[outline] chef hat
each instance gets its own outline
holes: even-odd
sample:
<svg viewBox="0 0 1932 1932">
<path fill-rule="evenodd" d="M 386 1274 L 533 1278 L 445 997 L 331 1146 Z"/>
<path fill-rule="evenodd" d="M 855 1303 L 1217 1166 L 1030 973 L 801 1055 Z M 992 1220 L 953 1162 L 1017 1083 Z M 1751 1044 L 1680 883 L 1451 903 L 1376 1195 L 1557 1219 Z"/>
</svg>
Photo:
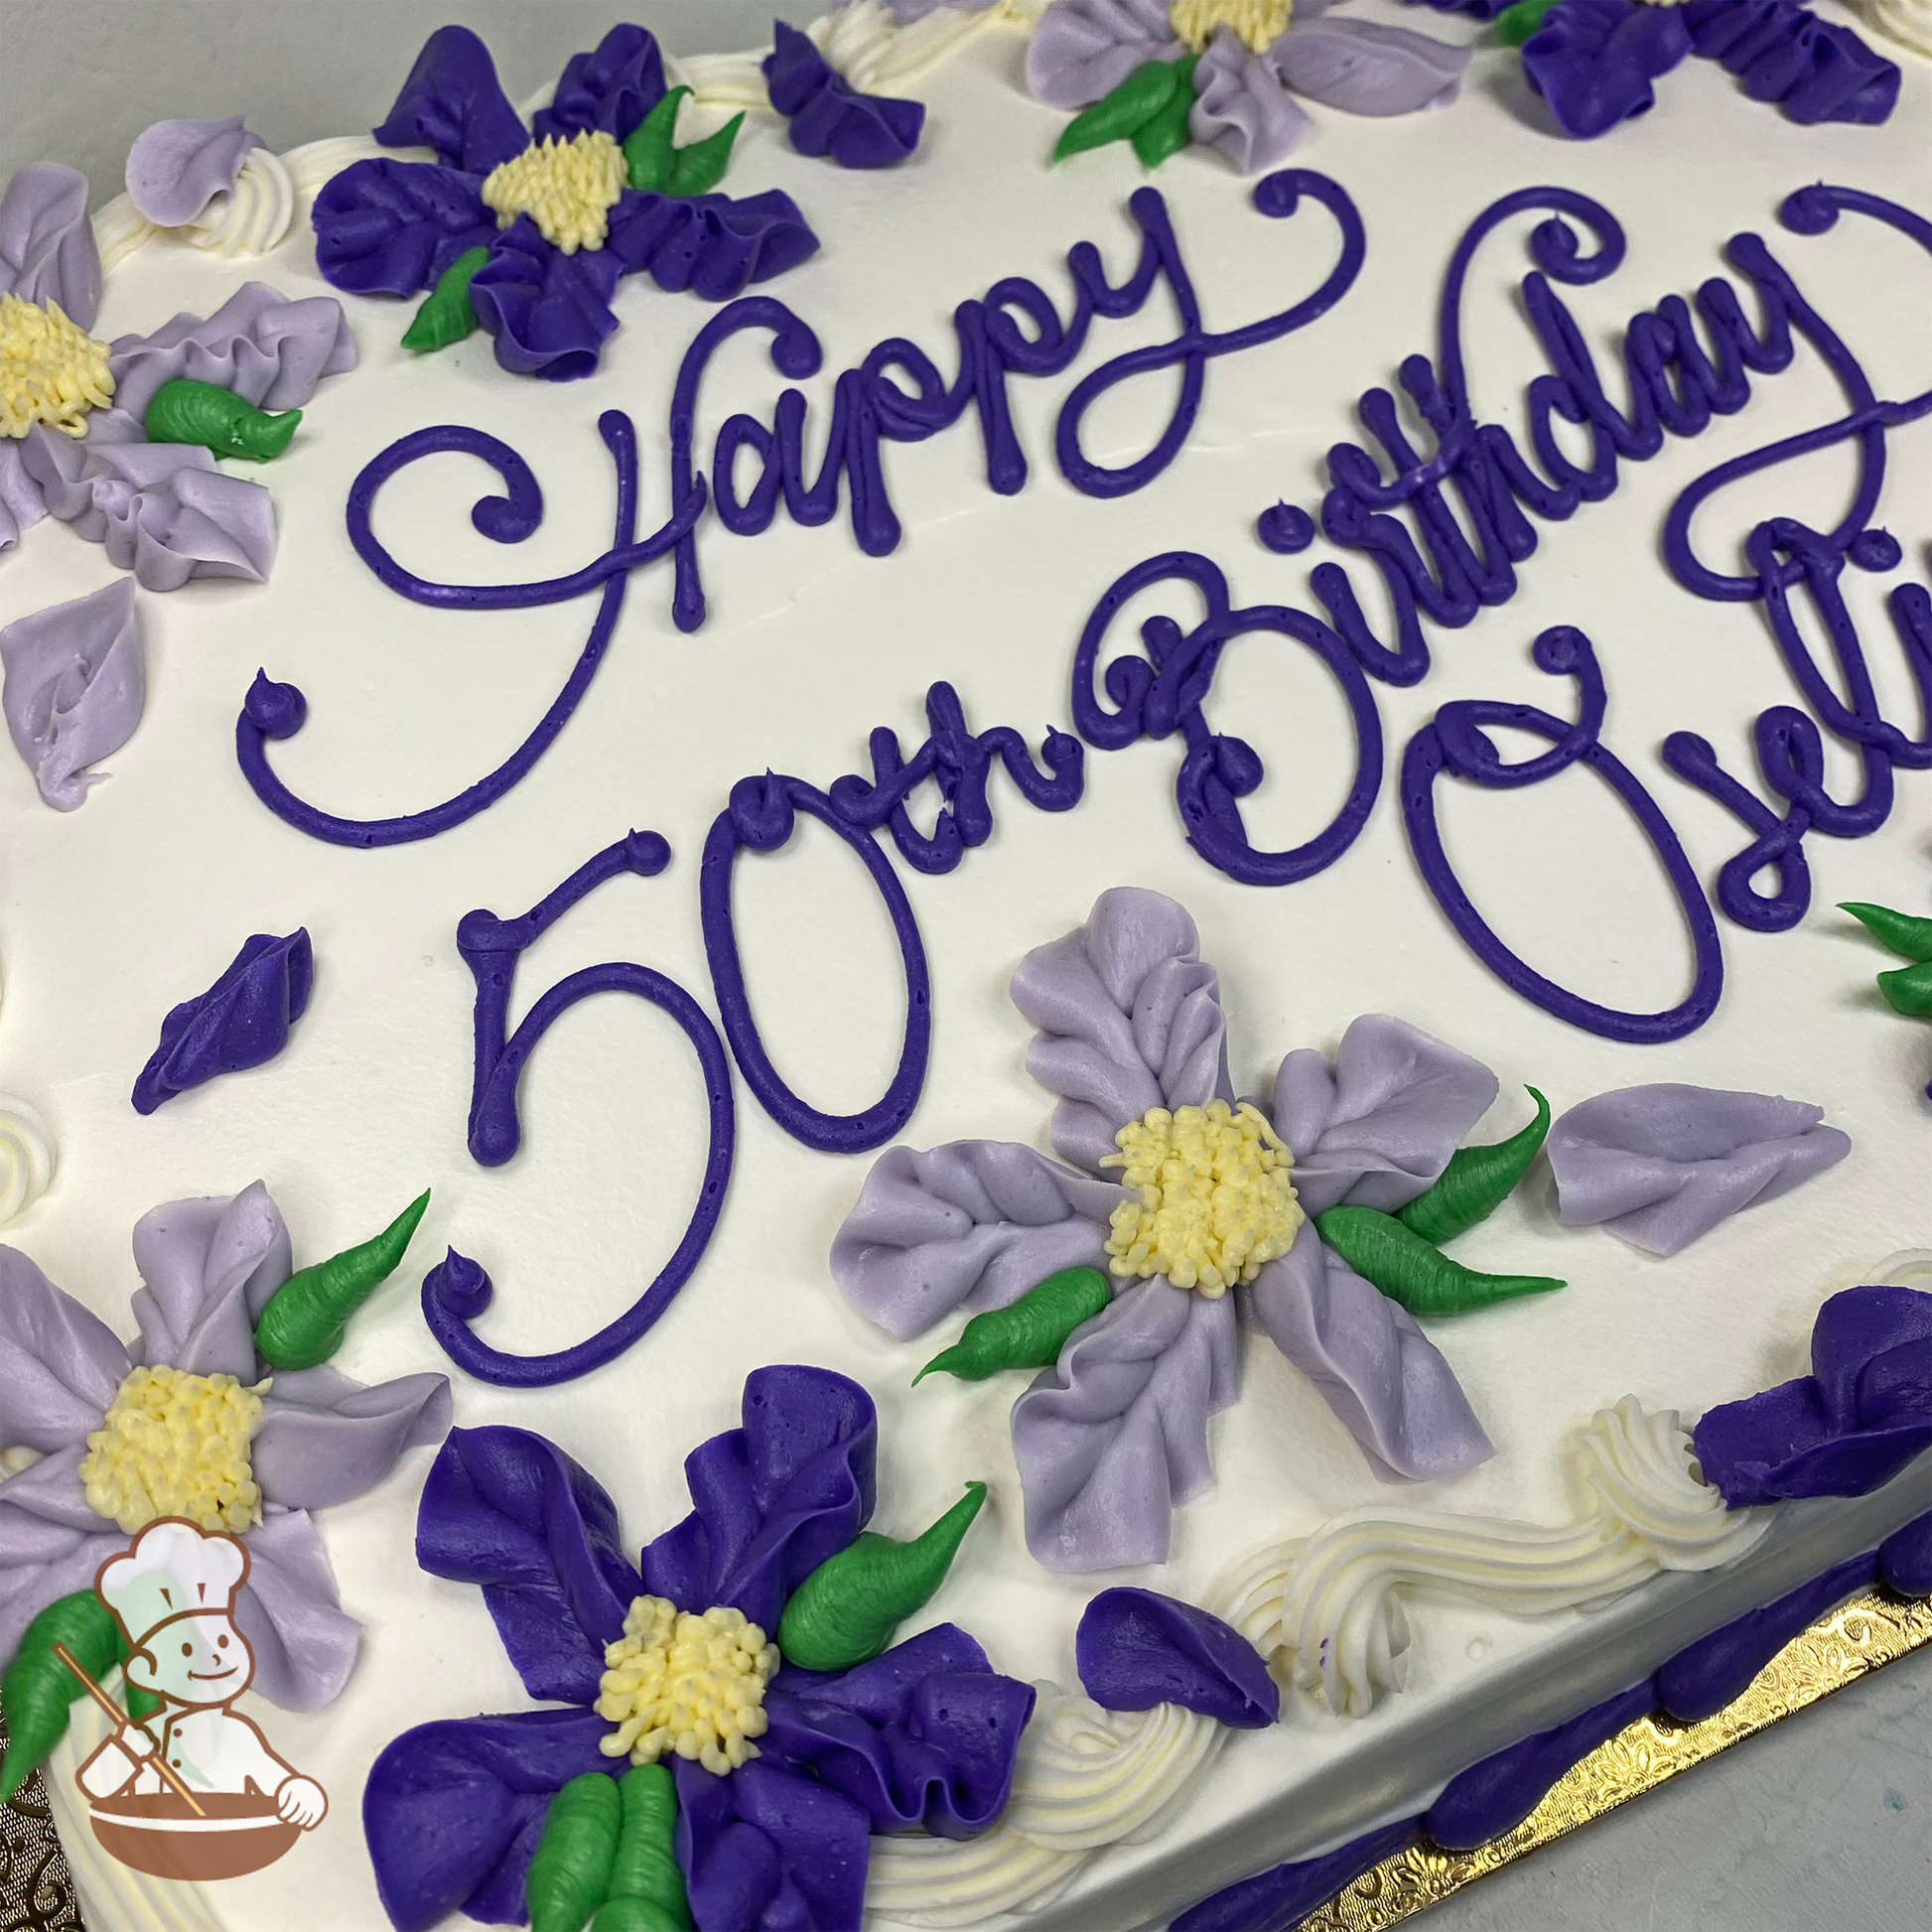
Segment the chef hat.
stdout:
<svg viewBox="0 0 1932 1932">
<path fill-rule="evenodd" d="M 119 1620 L 131 1645 L 138 1648 L 157 1626 L 180 1613 L 199 1610 L 229 1611 L 233 1594 L 248 1570 L 248 1556 L 238 1540 L 223 1533 L 208 1534 L 183 1519 L 161 1519 L 143 1530 L 125 1554 L 102 1565 L 96 1577 L 96 1592 Z"/>
</svg>

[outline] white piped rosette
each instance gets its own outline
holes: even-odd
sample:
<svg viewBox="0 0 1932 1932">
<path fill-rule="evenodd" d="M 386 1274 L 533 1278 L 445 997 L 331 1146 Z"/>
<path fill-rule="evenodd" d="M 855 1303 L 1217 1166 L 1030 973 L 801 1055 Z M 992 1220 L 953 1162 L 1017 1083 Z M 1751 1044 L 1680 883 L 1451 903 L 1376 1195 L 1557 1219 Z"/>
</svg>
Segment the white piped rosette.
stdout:
<svg viewBox="0 0 1932 1932">
<path fill-rule="evenodd" d="M 12 1221 L 45 1192 L 52 1178 L 56 1160 L 54 1140 L 41 1114 L 25 1100 L 0 1093 L 0 1225 Z"/>
</svg>

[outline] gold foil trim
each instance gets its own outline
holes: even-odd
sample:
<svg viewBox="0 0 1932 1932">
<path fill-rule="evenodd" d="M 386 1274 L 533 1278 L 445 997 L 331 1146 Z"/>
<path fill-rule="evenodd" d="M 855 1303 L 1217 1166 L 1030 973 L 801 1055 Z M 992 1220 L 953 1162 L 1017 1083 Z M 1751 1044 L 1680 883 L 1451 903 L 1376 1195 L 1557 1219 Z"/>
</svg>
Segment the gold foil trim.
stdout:
<svg viewBox="0 0 1932 1932">
<path fill-rule="evenodd" d="M 1901 1600 L 1880 1589 L 1850 1601 L 1790 1642 L 1728 1708 L 1697 1724 L 1682 1725 L 1652 1718 L 1640 1719 L 1580 1761 L 1516 1830 L 1468 1853 L 1449 1853 L 1424 1842 L 1382 1862 L 1302 1923 L 1297 1932 L 1377 1932 L 1423 1911 L 1448 1896 L 1932 1640 L 1932 1599 Z"/>
</svg>

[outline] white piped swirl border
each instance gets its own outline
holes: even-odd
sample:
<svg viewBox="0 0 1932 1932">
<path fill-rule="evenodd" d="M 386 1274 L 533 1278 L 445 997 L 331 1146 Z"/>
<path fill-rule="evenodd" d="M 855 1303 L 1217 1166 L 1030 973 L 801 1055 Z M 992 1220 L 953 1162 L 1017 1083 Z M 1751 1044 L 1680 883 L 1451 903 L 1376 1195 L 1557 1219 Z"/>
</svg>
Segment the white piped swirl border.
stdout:
<svg viewBox="0 0 1932 1932">
<path fill-rule="evenodd" d="M 56 1168 L 55 1141 L 42 1115 L 27 1102 L 12 1095 L 0 1094 L 0 1225 L 11 1221 L 33 1204 L 47 1189 Z"/>
</svg>

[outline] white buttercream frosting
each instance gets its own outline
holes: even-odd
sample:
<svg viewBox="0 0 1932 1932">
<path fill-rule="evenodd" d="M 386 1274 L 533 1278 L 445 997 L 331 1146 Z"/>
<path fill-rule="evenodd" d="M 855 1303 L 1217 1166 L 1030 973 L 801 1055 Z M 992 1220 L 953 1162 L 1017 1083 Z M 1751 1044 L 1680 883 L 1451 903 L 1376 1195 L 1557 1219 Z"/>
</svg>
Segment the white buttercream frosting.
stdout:
<svg viewBox="0 0 1932 1932">
<path fill-rule="evenodd" d="M 1710 1571 L 1746 1553 L 1770 1527 L 1767 1510 L 1729 1510 L 1696 1472 L 1691 1440 L 1674 1411 L 1647 1413 L 1634 1397 L 1594 1415 L 1573 1444 L 1571 1468 L 1589 1506 L 1575 1519 L 1554 1525 L 1374 1507 L 1339 1517 L 1304 1543 L 1280 1545 L 1253 1558 L 1229 1581 L 1232 1620 L 1302 1688 L 1315 1692 L 1339 1715 L 1365 1714 L 1383 1692 L 1400 1689 L 1409 1633 L 1402 1594 L 1418 1585 L 1454 1591 L 1512 1615 L 1531 1616 L 1599 1603 L 1664 1571 Z"/>
<path fill-rule="evenodd" d="M 1932 0 L 1857 0 L 1861 11 L 1871 28 L 1895 42 L 1928 57 L 1932 57 Z"/>
<path fill-rule="evenodd" d="M 14 1096 L 0 1094 L 0 1225 L 13 1220 L 44 1193 L 53 1177 L 56 1160 L 55 1142 L 44 1118 L 29 1103 Z"/>
</svg>

